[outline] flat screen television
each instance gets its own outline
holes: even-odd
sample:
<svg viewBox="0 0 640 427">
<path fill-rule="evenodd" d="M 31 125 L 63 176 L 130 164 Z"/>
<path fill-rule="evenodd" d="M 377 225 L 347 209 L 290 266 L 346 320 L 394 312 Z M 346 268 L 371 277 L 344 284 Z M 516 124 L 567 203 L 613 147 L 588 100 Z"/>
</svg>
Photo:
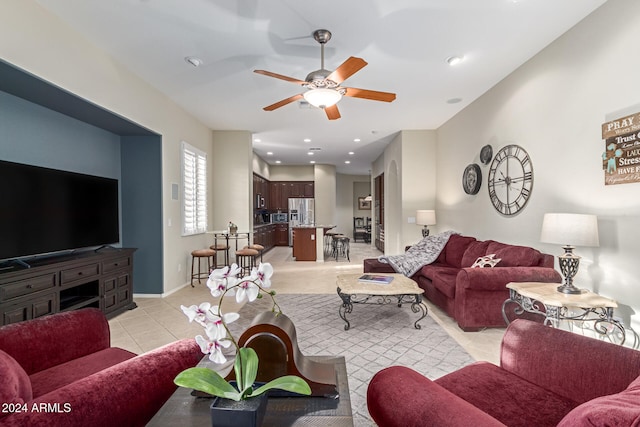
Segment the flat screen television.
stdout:
<svg viewBox="0 0 640 427">
<path fill-rule="evenodd" d="M 0 161 L 0 260 L 22 258 L 45 254 L 119 243 L 119 211 L 118 180 L 5 161 Z"/>
</svg>

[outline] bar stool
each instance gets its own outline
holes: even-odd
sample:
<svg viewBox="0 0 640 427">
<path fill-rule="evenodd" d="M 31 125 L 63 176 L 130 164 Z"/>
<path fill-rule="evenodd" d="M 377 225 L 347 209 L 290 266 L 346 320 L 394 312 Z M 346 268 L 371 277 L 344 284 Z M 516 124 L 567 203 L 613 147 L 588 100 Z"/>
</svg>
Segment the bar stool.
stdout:
<svg viewBox="0 0 640 427">
<path fill-rule="evenodd" d="M 218 252 L 224 251 L 224 266 L 228 266 L 229 264 L 229 247 L 227 244 L 220 242 L 221 243 L 214 244 L 210 246 L 210 250 L 211 249 L 215 251 Z M 218 268 L 217 260 L 217 256 L 214 256 L 214 268 Z"/>
<path fill-rule="evenodd" d="M 201 278 L 209 276 L 211 268 L 211 262 L 212 258 L 215 259 L 216 250 L 208 249 L 199 249 L 191 252 L 192 259 L 191 270 L 191 287 L 194 287 L 193 281 L 196 277 L 198 279 L 198 283 L 201 283 Z M 202 274 L 201 269 L 201 259 L 206 257 L 207 261 L 207 272 Z M 198 263 L 198 271 L 194 274 L 194 268 L 196 258 Z"/>
<path fill-rule="evenodd" d="M 247 247 L 258 251 L 260 256 L 260 262 L 264 261 L 263 260 L 263 256 L 264 246 L 259 244 L 255 244 L 255 243 Z"/>
<path fill-rule="evenodd" d="M 332 253 L 333 241 L 333 236 L 338 235 L 339 233 L 331 231 L 327 231 L 324 236 L 324 250 L 325 254 L 330 254 Z"/>
<path fill-rule="evenodd" d="M 254 266 L 254 262 L 259 253 L 257 250 L 246 247 L 235 252 L 236 257 L 236 261 L 238 265 L 241 269 L 244 275 L 248 275 L 251 271 Z"/>
<path fill-rule="evenodd" d="M 350 262 L 349 254 L 350 250 L 350 238 L 346 236 L 342 235 L 337 235 L 332 237 L 334 242 L 333 252 L 335 256 L 336 261 L 338 261 L 338 256 L 341 255 L 346 257 L 349 262 Z"/>
</svg>

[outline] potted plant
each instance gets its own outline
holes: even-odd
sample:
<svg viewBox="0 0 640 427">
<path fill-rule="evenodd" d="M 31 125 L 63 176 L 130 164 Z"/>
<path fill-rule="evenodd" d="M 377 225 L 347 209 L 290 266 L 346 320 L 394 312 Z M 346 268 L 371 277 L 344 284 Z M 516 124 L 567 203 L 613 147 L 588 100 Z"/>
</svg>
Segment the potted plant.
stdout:
<svg viewBox="0 0 640 427">
<path fill-rule="evenodd" d="M 220 298 L 218 306 L 206 302 L 188 307 L 180 306 L 190 322 L 196 321 L 204 327 L 206 337 L 198 334 L 195 339 L 204 354 L 209 354 L 209 359 L 215 363 L 221 364 L 227 361 L 222 350 L 233 345 L 237 351 L 234 366 L 236 381 L 235 386 L 228 382 L 216 371 L 203 367 L 189 368 L 179 374 L 174 380 L 175 384 L 203 392 L 218 398 L 211 404 L 212 416 L 216 421 L 216 425 L 223 425 L 222 415 L 217 411 L 230 411 L 219 407 L 235 407 L 228 401 L 245 403 L 253 407 L 248 416 L 250 420 L 248 425 L 260 425 L 266 405 L 267 392 L 272 389 L 279 389 L 304 395 L 311 395 L 311 388 L 302 378 L 290 375 L 281 377 L 259 386 L 255 385 L 259 361 L 256 352 L 251 348 L 241 348 L 229 330 L 228 324 L 240 318 L 238 313 L 226 313 L 221 309 L 225 297 L 234 295 L 238 303 L 247 300 L 251 302 L 266 295 L 272 299 L 272 311 L 279 315 L 281 310 L 275 299 L 275 290 L 266 291 L 271 285 L 270 279 L 273 273 L 273 269 L 270 263 L 260 263 L 259 268 L 253 268 L 249 276 L 238 278 L 241 270 L 235 263 L 230 266 L 213 270 L 210 275 L 207 284 L 213 297 Z M 241 415 L 236 413 L 230 417 L 231 426 L 243 425 L 240 420 Z"/>
<path fill-rule="evenodd" d="M 229 230 L 229 234 L 234 235 L 238 234 L 237 233 L 238 228 L 236 224 L 231 221 L 230 221 L 228 226 Z"/>
</svg>

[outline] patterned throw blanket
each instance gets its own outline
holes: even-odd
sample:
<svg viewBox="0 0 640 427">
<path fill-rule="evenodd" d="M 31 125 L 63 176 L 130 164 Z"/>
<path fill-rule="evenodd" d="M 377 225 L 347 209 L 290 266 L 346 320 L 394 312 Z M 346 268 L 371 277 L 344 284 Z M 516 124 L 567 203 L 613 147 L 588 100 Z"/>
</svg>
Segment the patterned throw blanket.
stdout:
<svg viewBox="0 0 640 427">
<path fill-rule="evenodd" d="M 404 275 L 410 277 L 424 266 L 433 262 L 436 260 L 448 241 L 450 236 L 457 233 L 453 231 L 446 231 L 441 233 L 423 238 L 419 243 L 410 247 L 405 253 L 400 255 L 384 256 L 377 257 L 379 261 L 390 264 L 395 271 Z"/>
</svg>

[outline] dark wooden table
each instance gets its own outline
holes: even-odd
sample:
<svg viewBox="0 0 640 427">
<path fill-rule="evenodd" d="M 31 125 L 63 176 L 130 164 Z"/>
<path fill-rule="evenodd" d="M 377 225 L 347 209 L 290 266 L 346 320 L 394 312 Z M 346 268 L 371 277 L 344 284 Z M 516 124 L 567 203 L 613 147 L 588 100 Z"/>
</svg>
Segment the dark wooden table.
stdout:
<svg viewBox="0 0 640 427">
<path fill-rule="evenodd" d="M 353 427 L 353 421 L 346 368 L 346 363 L 344 357 L 326 356 L 310 356 L 310 358 L 319 362 L 328 362 L 335 363 L 337 374 L 339 398 L 313 397 L 287 397 L 269 398 L 266 412 L 263 427 L 312 426 Z M 210 407 L 212 399 L 191 396 L 191 391 L 180 386 L 150 422 L 147 426 L 173 426 L 196 427 L 211 426 Z"/>
</svg>

